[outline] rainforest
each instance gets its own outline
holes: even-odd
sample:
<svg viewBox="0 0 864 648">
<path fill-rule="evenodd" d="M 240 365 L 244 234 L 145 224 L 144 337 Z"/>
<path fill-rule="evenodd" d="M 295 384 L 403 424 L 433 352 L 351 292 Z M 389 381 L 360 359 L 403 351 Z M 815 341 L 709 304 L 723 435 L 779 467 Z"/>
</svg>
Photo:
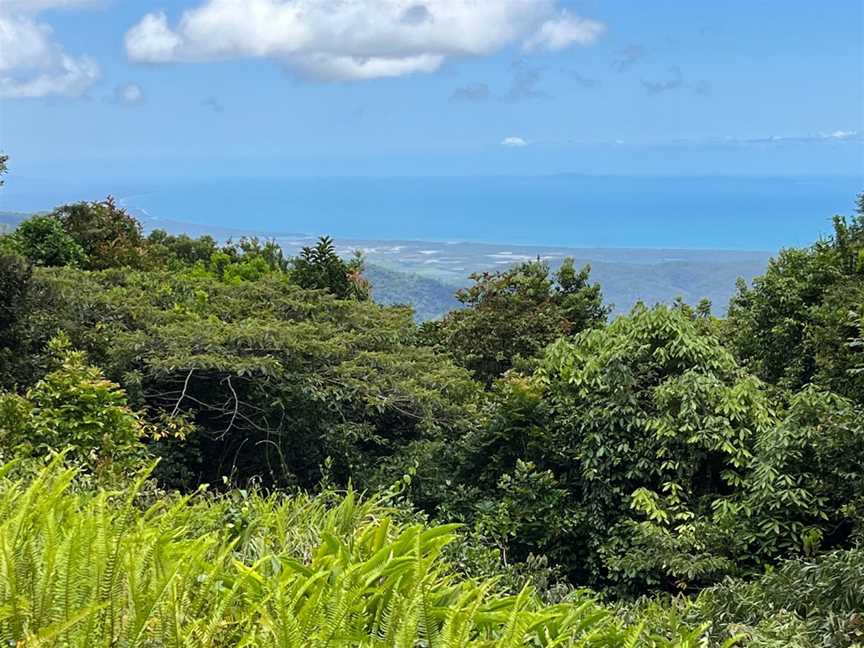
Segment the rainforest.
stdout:
<svg viewBox="0 0 864 648">
<path fill-rule="evenodd" d="M 456 296 L 462 307 L 418 325 L 409 306 L 376 304 L 362 256 L 341 257 L 327 236 L 289 258 L 274 241 L 245 237 L 229 241 L 149 231 L 111 199 L 67 204 L 24 220 L 0 238 L 0 639 L 8 646 L 143 647 L 289 646 L 450 647 L 461 646 L 850 647 L 864 644 L 864 196 L 835 218 L 832 235 L 776 254 L 760 277 L 738 284 L 730 304 L 642 303 L 614 317 L 589 269 L 567 261 L 554 271 L 539 259 L 475 275 Z"/>
</svg>

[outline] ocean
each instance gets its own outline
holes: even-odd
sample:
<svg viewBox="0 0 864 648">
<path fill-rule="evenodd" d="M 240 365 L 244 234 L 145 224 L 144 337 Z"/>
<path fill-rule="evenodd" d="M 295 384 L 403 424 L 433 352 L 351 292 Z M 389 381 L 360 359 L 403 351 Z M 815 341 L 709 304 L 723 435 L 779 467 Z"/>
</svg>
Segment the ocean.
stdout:
<svg viewBox="0 0 864 648">
<path fill-rule="evenodd" d="M 864 179 L 851 176 L 596 176 L 563 174 L 539 176 L 294 178 L 133 179 L 49 180 L 12 176 L 0 194 L 0 211 L 45 211 L 62 202 L 114 195 L 127 209 L 141 216 L 250 232 L 322 235 L 354 239 L 456 241 L 576 247 L 774 250 L 787 246 L 803 245 L 831 232 L 831 215 L 851 213 L 856 194 L 864 189 Z"/>
</svg>

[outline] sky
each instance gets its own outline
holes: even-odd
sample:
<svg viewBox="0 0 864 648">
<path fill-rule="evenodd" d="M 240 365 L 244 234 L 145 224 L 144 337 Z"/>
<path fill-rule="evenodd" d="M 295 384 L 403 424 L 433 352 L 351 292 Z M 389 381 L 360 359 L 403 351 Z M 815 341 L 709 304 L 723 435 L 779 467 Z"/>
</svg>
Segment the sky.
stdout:
<svg viewBox="0 0 864 648">
<path fill-rule="evenodd" d="M 10 156 L 10 174 L 72 177 L 108 173 L 123 176 L 409 175 L 540 174 L 566 172 L 606 174 L 864 174 L 864 4 L 859 0 L 725 0 L 719 3 L 669 0 L 0 0 L 0 149 Z"/>
</svg>

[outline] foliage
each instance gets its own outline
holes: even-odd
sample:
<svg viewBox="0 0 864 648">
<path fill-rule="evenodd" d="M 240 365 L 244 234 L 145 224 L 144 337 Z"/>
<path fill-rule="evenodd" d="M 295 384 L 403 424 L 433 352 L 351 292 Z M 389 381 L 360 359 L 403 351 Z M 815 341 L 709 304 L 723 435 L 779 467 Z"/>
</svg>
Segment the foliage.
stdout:
<svg viewBox="0 0 864 648">
<path fill-rule="evenodd" d="M 161 229 L 155 229 L 147 236 L 148 254 L 153 265 L 163 268 L 180 269 L 187 266 L 193 266 L 198 263 L 207 264 L 218 249 L 216 241 L 211 237 L 206 235 L 194 239 L 186 234 L 172 235 Z"/>
<path fill-rule="evenodd" d="M 346 263 L 336 253 L 332 239 L 325 236 L 320 238 L 315 247 L 303 247 L 300 256 L 293 260 L 292 278 L 301 287 L 309 289 L 326 289 L 340 299 L 356 299 L 361 301 L 369 298 L 371 288 L 362 275 L 363 267 L 362 256 L 356 255 L 352 261 Z"/>
<path fill-rule="evenodd" d="M 7 165 L 9 157 L 7 155 L 0 153 L 0 176 L 1 176 L 7 173 Z M 5 184 L 5 181 L 0 177 L 0 188 Z"/>
<path fill-rule="evenodd" d="M 478 379 L 490 383 L 521 360 L 535 358 L 549 343 L 562 336 L 571 335 L 605 321 L 609 308 L 603 305 L 599 284 L 589 284 L 590 267 L 586 266 L 578 272 L 574 269 L 572 259 L 566 259 L 557 273 L 550 277 L 548 265 L 539 261 L 523 263 L 505 271 L 471 275 L 475 285 L 458 292 L 457 297 L 466 308 L 450 312 L 441 322 L 426 324 L 424 338 L 451 353 L 459 364 L 471 370 Z"/>
<path fill-rule="evenodd" d="M 813 555 L 823 547 L 841 546 L 856 536 L 860 539 L 864 530 L 864 477 L 860 459 L 864 454 L 864 412 L 847 399 L 811 387 L 791 396 L 781 421 L 756 439 L 755 455 L 738 501 L 721 510 L 719 517 L 745 515 L 748 520 L 747 529 L 739 529 L 739 534 L 748 540 L 754 554 L 775 558 L 793 555 Z"/>
<path fill-rule="evenodd" d="M 787 249 L 771 261 L 765 274 L 755 279 L 751 289 L 742 283 L 731 303 L 727 325 L 728 336 L 735 351 L 757 375 L 767 381 L 796 389 L 813 382 L 864 403 L 864 376 L 849 372 L 861 363 L 862 349 L 847 342 L 861 335 L 860 323 L 850 316 L 864 301 L 864 211 L 859 197 L 858 211 L 849 223 L 844 217 L 834 217 L 834 236 L 816 243 L 808 249 Z"/>
<path fill-rule="evenodd" d="M 372 304 L 360 257 L 345 263 L 326 237 L 290 261 L 275 241 L 246 237 L 226 243 L 157 231 L 144 238 L 137 222 L 110 201 L 67 206 L 25 223 L 1 244 L 32 240 L 28 255 L 0 254 L 0 405 L 0 461 L 15 458 L 0 474 L 0 641 L 32 645 L 216 646 L 301 645 L 843 646 L 862 645 L 862 559 L 864 536 L 864 332 L 864 215 L 836 220 L 834 236 L 805 250 L 785 250 L 751 289 L 742 286 L 727 321 L 712 317 L 710 303 L 636 308 L 608 324 L 599 288 L 568 260 L 555 275 L 540 261 L 481 276 L 459 296 L 465 308 L 418 329 L 409 308 Z M 156 457 L 157 467 L 128 483 L 143 461 Z M 75 244 L 82 250 L 80 261 L 68 260 Z"/>
<path fill-rule="evenodd" d="M 805 555 L 846 543 L 860 531 L 862 478 L 859 458 L 864 450 L 864 417 L 851 401 L 814 388 L 788 397 L 747 374 L 698 316 L 686 308 L 639 308 L 602 329 L 590 330 L 550 345 L 543 363 L 531 377 L 510 374 L 497 383 L 488 424 L 464 436 L 448 453 L 439 511 L 443 518 L 470 522 L 477 533 L 514 561 L 534 554 L 545 555 L 564 568 L 571 581 L 635 593 L 657 588 L 677 590 L 697 588 L 790 555 Z"/>
<path fill-rule="evenodd" d="M 28 456 L 54 451 L 65 451 L 70 459 L 101 475 L 134 467 L 142 455 L 143 424 L 128 407 L 125 395 L 117 385 L 105 379 L 100 370 L 86 364 L 83 353 L 69 350 L 68 340 L 61 336 L 52 340 L 51 346 L 60 366 L 47 375 L 23 396 L 0 392 L 0 456 L 9 452 L 14 456 Z"/>
<path fill-rule="evenodd" d="M 144 239 L 140 223 L 122 208 L 110 196 L 103 201 L 82 202 L 60 206 L 50 215 L 59 220 L 65 230 L 83 249 L 86 259 L 86 268 L 98 270 L 113 267 L 141 267 L 145 261 Z"/>
<path fill-rule="evenodd" d="M 197 481 L 220 482 L 223 476 L 264 478 L 266 484 L 301 484 L 311 487 L 321 478 L 320 467 L 330 455 L 336 480 L 370 485 L 378 473 L 399 474 L 411 463 L 415 447 L 439 444 L 477 421 L 477 387 L 464 372 L 427 349 L 413 345 L 414 326 L 408 309 L 384 309 L 372 303 L 339 300 L 325 292 L 302 290 L 283 274 L 273 273 L 247 284 L 226 283 L 208 275 L 119 271 L 98 273 L 42 269 L 37 276 L 40 298 L 31 317 L 40 322 L 39 336 L 62 330 L 129 393 L 134 407 L 146 410 L 151 421 L 184 416 L 201 430 L 182 443 L 165 442 L 174 449 L 171 463 L 179 468 L 188 458 L 193 489 Z M 29 344 L 36 350 L 44 343 L 36 339 Z"/>
<path fill-rule="evenodd" d="M 712 621 L 713 634 L 719 639 L 732 633 L 746 635 L 748 646 L 788 646 L 838 648 L 864 645 L 864 552 L 860 549 L 829 553 L 817 561 L 790 561 L 752 582 L 730 580 L 712 588 L 700 595 L 696 607 L 699 616 Z"/>
<path fill-rule="evenodd" d="M 140 483 L 109 497 L 107 493 L 74 492 L 72 471 L 60 472 L 55 465 L 44 470 L 30 482 L 6 477 L 0 483 L 0 638 L 8 644 L 84 646 L 103 645 L 216 646 L 501 646 L 697 646 L 701 632 L 680 628 L 674 638 L 640 641 L 641 627 L 624 628 L 610 613 L 586 597 L 555 606 L 543 606 L 529 588 L 510 598 L 490 593 L 492 582 L 458 580 L 442 557 L 442 550 L 453 538 L 453 526 L 398 525 L 380 501 L 358 502 L 350 492 L 329 510 L 320 499 L 248 496 L 213 500 L 203 496 L 158 502 L 140 511 L 136 505 Z"/>
<path fill-rule="evenodd" d="M 42 266 L 82 266 L 86 264 L 87 258 L 82 247 L 64 228 L 60 220 L 53 215 L 36 215 L 22 222 L 12 234 L 3 237 L 3 246 L 27 258 L 34 264 Z"/>
<path fill-rule="evenodd" d="M 9 356 L 15 352 L 18 339 L 18 325 L 22 318 L 26 315 L 27 303 L 31 286 L 32 272 L 32 267 L 25 259 L 17 255 L 0 253 L 0 368 L 4 369 L 0 374 L 7 377 Z M 4 379 L 0 385 L 3 386 Z"/>
</svg>

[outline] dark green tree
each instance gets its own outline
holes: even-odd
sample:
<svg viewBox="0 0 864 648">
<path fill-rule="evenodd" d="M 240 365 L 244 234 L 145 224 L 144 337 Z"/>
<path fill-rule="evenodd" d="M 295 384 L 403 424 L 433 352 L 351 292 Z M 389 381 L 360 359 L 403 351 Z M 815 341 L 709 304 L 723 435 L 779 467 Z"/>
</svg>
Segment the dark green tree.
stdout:
<svg viewBox="0 0 864 648">
<path fill-rule="evenodd" d="M 11 235 L 7 237 L 6 245 L 27 258 L 34 264 L 40 266 L 83 266 L 87 264 L 87 258 L 82 247 L 64 228 L 59 219 L 51 215 L 37 215 L 22 222 Z"/>
<path fill-rule="evenodd" d="M 490 383 L 521 360 L 535 359 L 547 345 L 562 336 L 571 336 L 585 329 L 602 324 L 611 310 L 603 304 L 600 286 L 589 282 L 590 265 L 575 271 L 572 259 L 566 259 L 556 274 L 550 275 L 548 264 L 540 261 L 527 262 L 502 272 L 475 274 L 471 276 L 475 284 L 458 292 L 457 297 L 466 308 L 450 312 L 442 321 L 424 325 L 423 334 L 426 339 L 451 353 L 458 363 L 472 371 L 478 379 Z"/>
<path fill-rule="evenodd" d="M 193 238 L 185 234 L 172 235 L 161 229 L 155 229 L 147 236 L 147 252 L 151 265 L 163 268 L 168 267 L 177 268 L 194 265 L 198 263 L 207 263 L 218 248 L 216 241 L 209 235 Z"/>
<path fill-rule="evenodd" d="M 18 379 L 18 373 L 14 368 L 27 349 L 24 345 L 21 328 L 28 314 L 32 284 L 32 265 L 24 258 L 18 255 L 0 252 L 0 388 L 11 388 Z"/>
<path fill-rule="evenodd" d="M 300 256 L 293 260 L 292 275 L 294 282 L 304 288 L 327 290 L 340 299 L 354 299 L 362 301 L 369 298 L 371 289 L 366 279 L 362 276 L 363 266 L 362 256 L 356 255 L 351 261 L 346 262 L 338 256 L 332 239 L 324 235 L 314 247 L 303 247 Z"/>
<path fill-rule="evenodd" d="M 739 281 L 738 291 L 731 303 L 725 329 L 732 348 L 746 365 L 763 380 L 795 390 L 813 382 L 864 403 L 864 376 L 849 372 L 861 363 L 862 349 L 848 343 L 861 336 L 860 323 L 853 315 L 864 301 L 864 214 L 862 200 L 859 196 L 857 213 L 849 220 L 840 216 L 834 217 L 834 235 L 805 249 L 786 249 L 770 262 L 765 274 L 755 279 L 751 288 Z"/>
<path fill-rule="evenodd" d="M 476 422 L 478 387 L 466 372 L 430 349 L 414 344 L 415 327 L 409 309 L 339 299 L 325 291 L 300 289 L 287 274 L 271 272 L 254 281 L 234 282 L 203 274 L 116 269 L 95 273 L 60 267 L 40 271 L 35 292 L 37 300 L 29 321 L 34 324 L 27 348 L 40 349 L 56 331 L 66 331 L 75 346 L 126 390 L 135 409 L 145 409 L 152 423 L 193 424 L 196 431 L 184 441 L 171 441 L 165 464 L 178 470 L 172 475 L 160 473 L 174 485 L 182 473 L 188 478 L 182 485 L 192 487 L 200 480 L 221 484 L 223 476 L 243 481 L 254 477 L 269 485 L 314 487 L 329 456 L 334 479 L 344 484 L 349 478 L 365 488 L 402 477 L 421 447 L 440 447 Z"/>
<path fill-rule="evenodd" d="M 56 209 L 52 214 L 62 223 L 63 227 L 78 243 L 82 247 L 87 258 L 86 268 L 97 270 L 121 266 L 140 267 L 146 263 L 145 240 L 140 223 L 120 206 L 110 196 L 102 202 L 82 202 L 65 205 Z"/>
</svg>

